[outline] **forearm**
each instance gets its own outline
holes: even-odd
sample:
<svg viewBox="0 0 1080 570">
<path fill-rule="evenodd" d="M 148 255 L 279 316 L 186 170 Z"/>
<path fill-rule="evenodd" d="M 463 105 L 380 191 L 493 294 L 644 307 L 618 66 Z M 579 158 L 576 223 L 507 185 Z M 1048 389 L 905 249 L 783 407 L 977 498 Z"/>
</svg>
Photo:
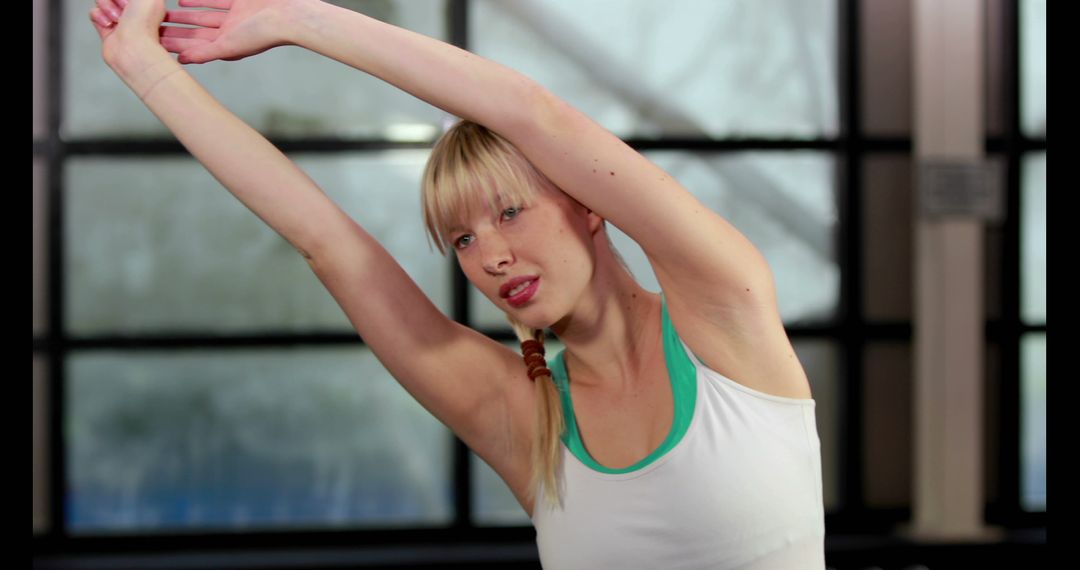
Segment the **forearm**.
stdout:
<svg viewBox="0 0 1080 570">
<path fill-rule="evenodd" d="M 325 195 L 309 177 L 263 136 L 224 107 L 175 61 L 163 49 L 159 55 L 111 65 L 124 82 L 142 99 L 144 104 L 170 129 L 187 150 L 224 186 L 249 209 L 308 258 L 317 248 L 321 235 L 342 224 L 347 216 Z"/>
<path fill-rule="evenodd" d="M 307 1 L 299 3 L 289 33 L 291 42 L 366 72 L 456 116 L 481 124 L 501 134 L 514 129 L 530 110 L 539 86 L 528 77 L 512 69 L 436 39 L 379 21 L 362 14 L 324 2 Z"/>
</svg>

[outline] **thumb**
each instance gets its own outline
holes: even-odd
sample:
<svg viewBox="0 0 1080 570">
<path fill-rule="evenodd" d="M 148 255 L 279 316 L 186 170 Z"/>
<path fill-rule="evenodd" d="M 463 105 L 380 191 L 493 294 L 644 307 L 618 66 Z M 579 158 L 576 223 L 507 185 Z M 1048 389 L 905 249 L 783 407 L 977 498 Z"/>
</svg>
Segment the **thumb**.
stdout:
<svg viewBox="0 0 1080 570">
<path fill-rule="evenodd" d="M 178 57 L 178 62 L 182 64 L 199 64 L 204 63 L 208 60 L 202 50 L 196 49 L 191 49 L 181 52 Z"/>
</svg>

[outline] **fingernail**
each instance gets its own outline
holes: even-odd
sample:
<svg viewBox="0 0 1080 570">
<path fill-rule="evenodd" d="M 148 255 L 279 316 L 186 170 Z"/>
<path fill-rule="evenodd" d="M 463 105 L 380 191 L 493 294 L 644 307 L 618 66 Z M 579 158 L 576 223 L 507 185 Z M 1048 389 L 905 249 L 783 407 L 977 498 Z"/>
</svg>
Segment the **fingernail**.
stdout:
<svg viewBox="0 0 1080 570">
<path fill-rule="evenodd" d="M 117 21 L 121 18 L 120 12 L 114 9 L 110 8 L 108 11 L 113 20 Z"/>
<path fill-rule="evenodd" d="M 117 2 L 122 8 L 126 8 L 128 4 L 127 0 L 117 0 Z"/>
<path fill-rule="evenodd" d="M 112 23 L 103 15 L 99 14 L 95 16 L 95 21 L 104 27 L 109 27 Z"/>
</svg>

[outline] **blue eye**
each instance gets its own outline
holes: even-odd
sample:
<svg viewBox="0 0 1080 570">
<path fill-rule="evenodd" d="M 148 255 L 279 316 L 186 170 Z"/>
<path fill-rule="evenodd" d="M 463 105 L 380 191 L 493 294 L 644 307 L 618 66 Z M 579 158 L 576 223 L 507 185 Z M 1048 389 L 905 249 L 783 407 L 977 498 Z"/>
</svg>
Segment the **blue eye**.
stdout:
<svg viewBox="0 0 1080 570">
<path fill-rule="evenodd" d="M 519 206 L 515 207 L 508 207 L 502 211 L 502 216 L 507 219 L 515 218 L 523 209 L 522 207 Z M 454 248 L 461 249 L 469 243 L 462 244 L 463 240 L 474 237 L 470 234 L 465 234 L 453 241 Z"/>
</svg>

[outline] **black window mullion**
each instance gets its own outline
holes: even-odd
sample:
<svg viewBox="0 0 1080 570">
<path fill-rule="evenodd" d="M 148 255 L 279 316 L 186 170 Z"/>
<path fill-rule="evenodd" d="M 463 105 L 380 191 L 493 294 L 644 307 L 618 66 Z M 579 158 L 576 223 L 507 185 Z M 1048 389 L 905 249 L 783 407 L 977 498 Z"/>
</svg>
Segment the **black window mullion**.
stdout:
<svg viewBox="0 0 1080 570">
<path fill-rule="evenodd" d="M 839 49 L 838 60 L 843 67 L 839 89 L 841 96 L 840 150 L 836 160 L 842 171 L 838 172 L 840 209 L 840 222 L 837 235 L 841 278 L 839 325 L 842 331 L 839 341 L 843 366 L 838 379 L 842 382 L 838 433 L 845 434 L 841 442 L 841 467 L 838 474 L 841 493 L 839 513 L 846 519 L 857 520 L 864 518 L 867 513 L 864 500 L 863 461 L 863 441 L 864 423 L 862 418 L 864 338 L 865 326 L 862 304 L 861 206 L 863 145 L 861 118 L 860 67 L 859 0 L 846 0 L 840 3 L 838 30 L 842 31 L 837 43 Z"/>
<path fill-rule="evenodd" d="M 1004 146 L 1006 166 L 1006 207 L 1002 230 L 1003 239 L 1001 284 L 1002 294 L 1002 336 L 998 339 L 1001 358 L 1000 384 L 998 388 L 1000 443 L 997 469 L 998 481 L 998 517 L 1003 525 L 1015 524 L 1021 514 L 1019 476 L 1021 465 L 1019 449 L 1020 393 L 1019 343 L 1021 338 L 1018 326 L 1020 317 L 1019 304 L 1020 289 L 1019 256 L 1020 229 L 1019 225 L 1020 179 L 1020 151 L 1018 147 L 1020 123 L 1020 43 L 1019 1 L 1004 2 L 1004 33 L 1003 91 L 1006 113 Z"/>
<path fill-rule="evenodd" d="M 453 464 L 454 512 L 454 526 L 460 528 L 471 528 L 475 525 L 472 504 L 472 478 L 471 451 L 461 439 L 454 435 Z M 469 306 L 469 284 L 457 261 L 456 255 L 450 255 L 452 280 L 453 318 L 457 321 L 472 327 Z M 447 4 L 447 21 L 449 28 L 449 37 L 452 44 L 465 50 L 469 50 L 469 41 L 468 16 L 469 6 L 466 0 L 449 0 Z"/>
<path fill-rule="evenodd" d="M 48 476 L 49 528 L 46 534 L 47 541 L 60 542 L 68 537 L 66 514 L 66 476 L 67 468 L 63 427 L 66 410 L 65 402 L 66 384 L 65 364 L 68 350 L 63 326 L 65 311 L 63 292 L 66 277 L 63 268 L 64 202 L 63 172 L 66 159 L 65 145 L 59 134 L 62 117 L 61 94 L 65 88 L 62 71 L 63 67 L 62 2 L 58 0 L 49 0 L 46 44 L 49 51 L 47 75 L 49 88 L 47 99 L 47 197 L 48 305 L 48 329 L 46 336 L 50 350 L 47 355 L 49 364 L 46 377 L 47 391 L 47 423 L 49 431 L 49 463 Z"/>
</svg>

